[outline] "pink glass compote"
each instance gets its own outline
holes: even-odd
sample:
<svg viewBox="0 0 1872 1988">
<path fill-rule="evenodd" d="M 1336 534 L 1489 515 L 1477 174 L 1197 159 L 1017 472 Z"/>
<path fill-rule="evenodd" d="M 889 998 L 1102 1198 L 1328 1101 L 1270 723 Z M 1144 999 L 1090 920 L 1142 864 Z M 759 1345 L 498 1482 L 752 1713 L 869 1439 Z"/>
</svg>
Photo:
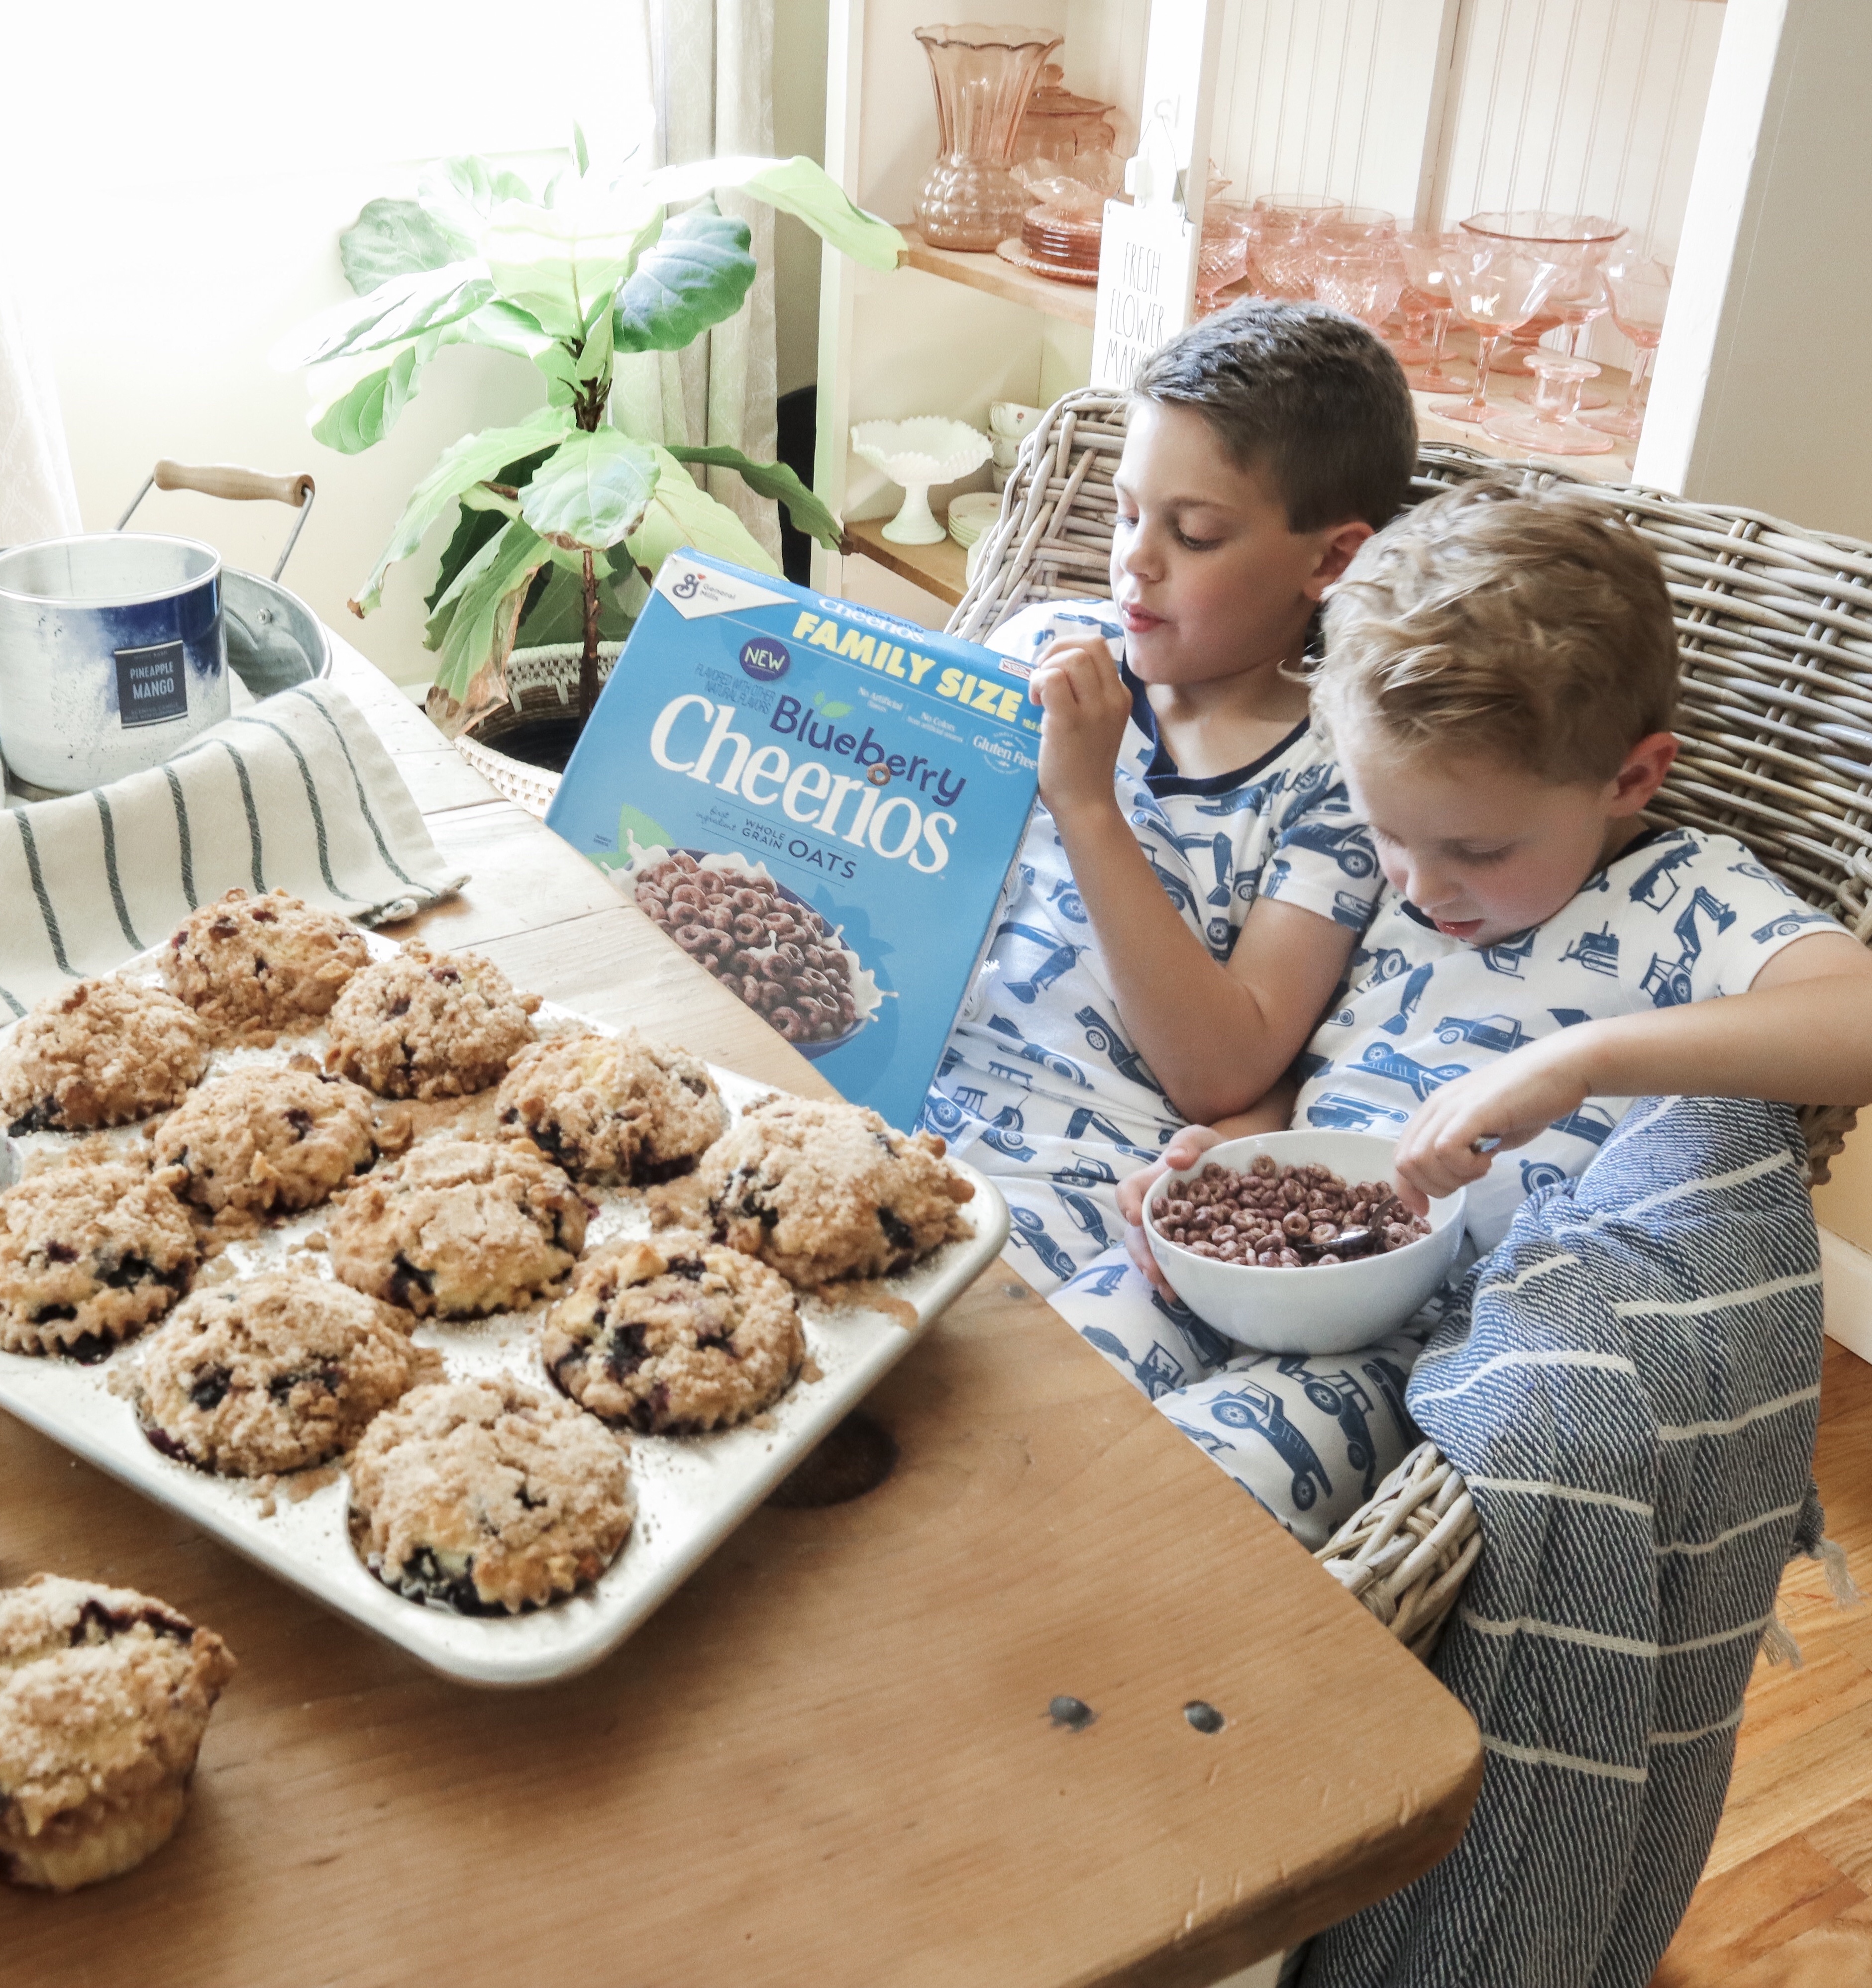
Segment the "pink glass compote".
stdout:
<svg viewBox="0 0 1872 1988">
<path fill-rule="evenodd" d="M 1220 307 L 1219 292 L 1242 280 L 1248 272 L 1251 245 L 1249 211 L 1241 204 L 1211 199 L 1205 205 L 1195 282 L 1197 317 L 1206 316 Z"/>
<path fill-rule="evenodd" d="M 1297 195 L 1269 194 L 1257 197 L 1252 205 L 1251 253 L 1271 296 L 1292 300 L 1308 299 L 1313 295 L 1313 231 L 1319 222 L 1338 217 L 1343 211 L 1343 204 L 1334 200 Z"/>
<path fill-rule="evenodd" d="M 1494 370 L 1519 373 L 1528 370 L 1528 357 L 1545 335 L 1568 321 L 1562 302 L 1568 295 L 1571 272 L 1600 266 L 1627 232 L 1627 225 L 1607 217 L 1545 210 L 1490 211 L 1471 216 L 1461 224 L 1460 232 L 1481 240 L 1503 242 L 1560 265 L 1569 275 L 1555 285 L 1544 307 L 1516 331 L 1495 360 Z"/>
<path fill-rule="evenodd" d="M 1561 275 L 1559 265 L 1503 242 L 1474 239 L 1447 248 L 1438 259 L 1448 284 L 1451 307 L 1478 334 L 1477 376 L 1468 400 L 1431 402 L 1430 411 L 1448 421 L 1479 425 L 1489 411 L 1486 396 L 1488 371 L 1502 339 L 1534 319 Z"/>
<path fill-rule="evenodd" d="M 1538 349 L 1529 359 L 1538 377 L 1537 396 L 1530 408 L 1493 411 L 1481 423 L 1483 432 L 1491 438 L 1538 453 L 1565 456 L 1608 453 L 1613 445 L 1612 438 L 1584 425 L 1576 417 L 1582 389 L 1601 370 L 1596 363 Z"/>
<path fill-rule="evenodd" d="M 1652 357 L 1660 340 L 1672 279 L 1669 265 L 1656 259 L 1634 256 L 1613 260 L 1605 271 L 1613 323 L 1638 348 L 1624 406 L 1586 418 L 1588 425 L 1615 438 L 1635 441 L 1641 434 L 1650 389 Z"/>
<path fill-rule="evenodd" d="M 1350 245 L 1321 240 L 1315 250 L 1314 292 L 1316 300 L 1358 320 L 1375 332 L 1397 307 L 1404 286 L 1404 272 L 1393 243 L 1381 241 Z"/>
<path fill-rule="evenodd" d="M 1453 312 L 1448 282 L 1440 262 L 1444 251 L 1457 245 L 1456 237 L 1434 233 L 1402 233 L 1396 243 L 1410 286 L 1410 292 L 1426 299 L 1433 323 L 1432 343 L 1428 365 L 1407 375 L 1413 387 L 1430 392 L 1467 391 L 1471 384 L 1460 374 L 1450 372 L 1444 363 L 1444 350 Z"/>
</svg>

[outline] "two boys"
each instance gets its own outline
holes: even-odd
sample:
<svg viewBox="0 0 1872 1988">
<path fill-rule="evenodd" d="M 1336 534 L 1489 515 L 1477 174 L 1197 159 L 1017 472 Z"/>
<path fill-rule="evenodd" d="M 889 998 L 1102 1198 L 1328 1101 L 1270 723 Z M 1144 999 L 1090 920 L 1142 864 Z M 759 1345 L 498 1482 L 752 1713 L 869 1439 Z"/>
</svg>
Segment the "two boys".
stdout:
<svg viewBox="0 0 1872 1988">
<path fill-rule="evenodd" d="M 1070 970 L 1103 985 L 1150 1108 L 1122 1119 L 1102 1153 L 1065 1141 L 1075 1165 L 1103 1161 L 1108 1197 L 1133 1224 L 1148 1181 L 1219 1137 L 1285 1123 L 1397 1131 L 1400 1185 L 1420 1199 L 1469 1185 L 1471 1234 L 1491 1247 L 1526 1192 L 1583 1171 L 1633 1096 L 1684 1091 L 1839 1104 L 1872 1100 L 1872 959 L 1833 922 L 1795 898 L 1738 843 L 1641 820 L 1675 758 L 1676 636 L 1660 568 L 1635 530 L 1559 492 L 1522 499 L 1484 485 L 1432 501 L 1373 538 L 1383 500 L 1302 512 L 1283 477 L 1307 450 L 1292 438 L 1242 447 L 1203 394 L 1230 378 L 1224 347 L 1244 340 L 1243 375 L 1274 359 L 1305 377 L 1322 320 L 1367 340 L 1373 381 L 1389 358 L 1359 328 L 1303 307 L 1254 307 L 1208 321 L 1152 362 L 1120 469 L 1112 581 L 1126 653 L 1122 673 L 1092 627 L 1044 649 L 1033 688 L 1046 713 L 1035 834 L 1082 915 Z M 1073 1273 L 1052 1303 L 1300 1537 L 1316 1545 L 1356 1507 L 1413 1438 L 1401 1395 L 1416 1345 L 1408 1335 L 1325 1361 L 1243 1354 L 1158 1293 L 1118 1248 L 1088 1261 L 1062 1239 L 1054 1246 Z M 1203 934 L 1152 860 L 1166 840 L 1157 788 L 1167 757 L 1173 779 L 1198 786 L 1261 824 L 1227 882 L 1252 908 Z M 1029 1246 L 1051 1240 L 1045 1195 L 1071 1208 L 1054 1157 L 1018 1134 L 1034 1107 L 1004 1103 L 1029 1158 L 998 1168 Z M 1323 657 L 1310 674 L 1312 724 L 1245 759 L 1281 722 L 1307 613 L 1330 587 Z M 1232 545 L 1262 583 L 1239 592 L 1231 643 L 1214 553 Z M 960 1026 L 929 1114 L 951 1136 L 937 1102 L 975 1053 L 974 1022 Z M 1157 381 L 1189 366 L 1209 380 L 1189 401 L 1163 401 Z M 1285 520 L 1247 551 L 1254 491 Z M 1066 1056 L 1087 1091 L 1104 1072 Z"/>
</svg>

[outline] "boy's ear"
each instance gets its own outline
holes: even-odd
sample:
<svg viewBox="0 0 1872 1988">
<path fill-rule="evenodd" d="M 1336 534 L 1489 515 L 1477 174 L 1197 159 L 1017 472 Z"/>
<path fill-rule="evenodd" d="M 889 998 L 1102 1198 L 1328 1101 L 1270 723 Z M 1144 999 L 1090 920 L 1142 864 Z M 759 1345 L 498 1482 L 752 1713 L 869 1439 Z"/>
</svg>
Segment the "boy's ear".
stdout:
<svg viewBox="0 0 1872 1988">
<path fill-rule="evenodd" d="M 1364 520 L 1353 520 L 1324 530 L 1315 536 L 1319 549 L 1319 558 L 1302 590 L 1306 597 L 1317 602 L 1342 576 L 1359 548 L 1373 535 L 1373 528 Z"/>
<path fill-rule="evenodd" d="M 1640 813 L 1655 796 L 1679 753 L 1679 742 L 1671 732 L 1660 732 L 1644 737 L 1630 749 L 1613 782 L 1611 813 L 1616 818 Z"/>
</svg>

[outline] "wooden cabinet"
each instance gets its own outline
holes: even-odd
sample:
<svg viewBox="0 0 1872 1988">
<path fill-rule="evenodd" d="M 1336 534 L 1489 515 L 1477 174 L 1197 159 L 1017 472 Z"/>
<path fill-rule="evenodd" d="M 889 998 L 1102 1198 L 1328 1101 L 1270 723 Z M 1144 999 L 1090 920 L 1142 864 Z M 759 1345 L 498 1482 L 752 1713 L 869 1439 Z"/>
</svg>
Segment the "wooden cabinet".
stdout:
<svg viewBox="0 0 1872 1988">
<path fill-rule="evenodd" d="M 1806 524 L 1872 536 L 1872 430 L 1854 362 L 1872 292 L 1872 123 L 1859 108 L 1872 81 L 1872 10 L 1857 0 L 1207 0 L 1217 12 L 1206 148 L 1239 198 L 1272 190 L 1330 194 L 1424 226 L 1449 226 L 1479 209 L 1535 207 L 1611 214 L 1677 272 L 1646 434 L 1637 454 L 1569 459 L 1569 468 L 1793 515 Z M 898 493 L 848 453 L 853 421 L 943 412 L 987 428 L 989 403 L 1004 397 L 1043 404 L 1092 377 L 1093 292 L 912 241 L 906 267 L 882 276 L 828 256 L 822 272 L 818 489 L 848 520 L 888 516 Z M 905 225 L 936 145 L 934 96 L 914 28 L 929 15 L 912 0 L 832 0 L 826 164 L 856 200 Z M 1019 18 L 1060 32 L 1068 86 L 1120 105 L 1122 144 L 1138 132 L 1149 0 L 1029 0 Z M 893 573 L 870 559 L 821 558 L 821 586 L 940 621 L 951 588 L 908 593 L 919 549 L 893 548 Z M 1620 392 L 1630 348 L 1603 320 L 1583 347 Z M 1426 435 L 1478 441 L 1425 416 Z"/>
</svg>

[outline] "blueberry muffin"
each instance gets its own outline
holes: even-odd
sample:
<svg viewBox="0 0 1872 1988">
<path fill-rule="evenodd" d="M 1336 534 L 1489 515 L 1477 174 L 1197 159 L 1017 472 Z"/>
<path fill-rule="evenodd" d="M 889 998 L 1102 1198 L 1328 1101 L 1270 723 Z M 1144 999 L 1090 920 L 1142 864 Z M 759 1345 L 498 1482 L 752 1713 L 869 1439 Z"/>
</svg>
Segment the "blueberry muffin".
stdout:
<svg viewBox="0 0 1872 1988">
<path fill-rule="evenodd" d="M 19 1024 L 0 1052 L 0 1115 L 12 1133 L 84 1131 L 131 1122 L 178 1104 L 205 1069 L 210 1050 L 206 1030 L 193 1012 L 170 994 L 107 976 L 82 980 L 39 1002 Z"/>
<path fill-rule="evenodd" d="M 216 1700 L 235 1668 L 235 1660 L 220 1638 L 160 1602 L 135 1592 L 39 1574 L 21 1586 L 0 1591 L 0 1871 L 15 1884 L 66 1892 L 119 1875 L 140 1862 L 168 1839 L 181 1821 L 201 1741 Z"/>
<path fill-rule="evenodd" d="M 542 1358 L 557 1384 L 588 1412 L 610 1425 L 656 1434 L 689 1434 L 730 1426 L 758 1413 L 783 1395 L 798 1374 L 806 1349 L 797 1297 L 784 1279 L 763 1263 L 695 1233 L 671 1230 L 650 1242 L 628 1241 L 611 1244 L 582 1262 L 567 1294 L 549 1314 L 542 1335 Z"/>
<path fill-rule="evenodd" d="M 137 1368 L 138 1412 L 147 1439 L 162 1453 L 222 1476 L 245 1478 L 292 1471 L 327 1463 L 352 1447 L 373 1418 L 415 1385 L 442 1378 L 441 1355 L 411 1344 L 409 1316 L 330 1280 L 274 1273 L 199 1291 L 186 1298 L 143 1347 Z"/>
<path fill-rule="evenodd" d="M 252 898 L 238 888 L 195 912 L 170 938 L 162 955 L 162 972 L 169 989 L 195 1010 L 217 1035 L 269 1040 L 277 1033 L 306 1029 L 327 1014 L 348 979 L 369 963 L 369 950 L 361 933 L 341 915 L 313 908 L 281 888 Z"/>
<path fill-rule="evenodd" d="M 595 1419 L 505 1373 L 487 1379 L 441 1383 L 416 1388 L 370 1425 L 350 1463 L 350 1523 L 354 1540 L 373 1574 L 411 1600 L 472 1614 L 516 1614 L 549 1604 L 596 1579 L 615 1557 L 631 1526 L 623 1449 Z"/>
<path fill-rule="evenodd" d="M 497 1094 L 497 1121 L 503 1136 L 528 1138 L 575 1178 L 612 1185 L 648 1185 L 692 1172 L 699 1157 L 727 1128 L 727 1114 L 705 1064 L 686 1052 L 648 1040 L 631 1028 L 613 1038 L 588 1033 L 533 1046 L 519 1054 Z"/>
<path fill-rule="evenodd" d="M 438 1139 L 417 1144 L 401 1159 L 367 1176 L 345 1196 L 327 1226 L 330 1260 L 337 1275 L 354 1289 L 425 1317 L 479 1317 L 525 1305 L 561 1284 L 584 1246 L 588 1209 L 564 1172 L 527 1146 L 459 1139 Z"/>
<path fill-rule="evenodd" d="M 187 1213 L 168 1187 L 139 1168 L 119 1162 L 66 1166 L 44 1172 L 0 1194 L 0 1350 L 24 1354 L 63 1354 L 84 1362 L 103 1359 L 120 1342 L 168 1311 L 187 1288 L 199 1257 L 196 1236 Z"/>
<path fill-rule="evenodd" d="M 350 979 L 330 1013 L 327 1066 L 385 1097 L 427 1099 L 471 1095 L 499 1082 L 516 1053 L 534 1039 L 532 1016 L 540 997 L 517 995 L 499 968 L 475 954 L 435 954 L 412 942 L 397 956 L 370 965 Z"/>
<path fill-rule="evenodd" d="M 799 1287 L 810 1287 L 838 1279 L 896 1275 L 945 1242 L 969 1232 L 957 1206 L 973 1196 L 973 1186 L 943 1162 L 943 1141 L 928 1134 L 907 1135 L 891 1128 L 873 1111 L 850 1104 L 778 1096 L 754 1104 L 704 1158 L 699 1172 L 717 1241 L 762 1259 Z"/>
<path fill-rule="evenodd" d="M 338 1186 L 371 1165 L 377 1151 L 373 1129 L 374 1100 L 355 1084 L 309 1069 L 239 1070 L 196 1090 L 157 1131 L 153 1144 L 156 1165 L 176 1170 L 175 1190 L 212 1214 L 230 1207 L 259 1215 L 296 1212 L 319 1205 Z"/>
</svg>

